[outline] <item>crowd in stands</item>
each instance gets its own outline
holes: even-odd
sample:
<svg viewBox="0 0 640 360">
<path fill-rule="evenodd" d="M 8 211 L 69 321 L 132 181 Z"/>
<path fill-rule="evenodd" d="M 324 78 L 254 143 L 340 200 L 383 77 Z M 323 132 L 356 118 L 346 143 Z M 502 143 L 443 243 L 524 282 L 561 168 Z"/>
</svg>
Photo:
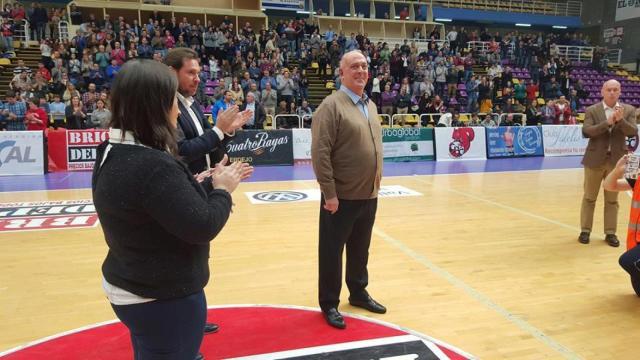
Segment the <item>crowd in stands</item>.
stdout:
<svg viewBox="0 0 640 360">
<path fill-rule="evenodd" d="M 111 18 L 108 14 L 100 21 L 92 14 L 82 14 L 72 6 L 68 20 L 81 26 L 70 40 L 61 40 L 57 33 L 57 21 L 68 19 L 63 9 L 45 9 L 36 3 L 27 11 L 20 5 L 4 7 L 2 35 L 10 51 L 11 30 L 4 27 L 22 16 L 31 18 L 33 40 L 39 40 L 42 59 L 37 70 L 33 71 L 19 62 L 1 111 L 0 127 L 12 130 L 23 129 L 33 123 L 27 115 L 34 103 L 51 116 L 53 127 L 84 128 L 105 127 L 109 118 L 109 87 L 123 63 L 131 58 L 144 58 L 162 61 L 171 48 L 189 47 L 197 51 L 201 60 L 200 87 L 196 97 L 216 121 L 217 112 L 233 104 L 262 108 L 264 115 L 297 115 L 309 124 L 314 110 L 308 103 L 309 69 L 316 68 L 321 79 L 340 87 L 338 72 L 339 59 L 344 52 L 360 49 L 370 64 L 370 80 L 365 91 L 378 106 L 380 114 L 451 114 L 440 121 L 440 116 L 434 119 L 438 126 L 476 125 L 489 126 L 509 124 L 513 119 L 512 113 L 526 114 L 527 124 L 573 124 L 585 95 L 581 84 L 572 82 L 568 75 L 572 65 L 567 59 L 559 56 L 556 45 L 589 45 L 589 39 L 580 34 L 528 33 L 511 32 L 504 34 L 450 27 L 441 42 L 439 31 L 431 32 L 428 49 L 419 49 L 415 42 L 407 40 L 402 44 L 373 43 L 366 34 L 337 32 L 330 28 L 322 34 L 313 22 L 302 19 L 275 22 L 268 28 L 254 29 L 249 22 L 236 31 L 233 22 L 227 17 L 220 23 L 192 23 L 185 18 L 165 18 L 156 11 L 141 25 L 137 19 Z M 480 51 L 465 46 L 469 41 L 489 41 L 488 49 Z M 285 127 L 297 127 L 297 116 L 278 125 Z M 461 123 L 459 113 L 469 113 L 468 121 Z M 401 117 L 400 125 L 409 124 Z M 265 123 L 263 117 L 255 123 Z"/>
</svg>

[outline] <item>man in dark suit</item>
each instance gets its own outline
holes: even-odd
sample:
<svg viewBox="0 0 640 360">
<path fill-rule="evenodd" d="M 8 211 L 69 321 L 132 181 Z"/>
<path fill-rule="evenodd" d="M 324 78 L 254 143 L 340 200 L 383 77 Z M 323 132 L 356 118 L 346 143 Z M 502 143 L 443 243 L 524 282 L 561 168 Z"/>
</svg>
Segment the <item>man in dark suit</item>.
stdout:
<svg viewBox="0 0 640 360">
<path fill-rule="evenodd" d="M 264 108 L 260 103 L 256 101 L 254 93 L 248 92 L 246 95 L 246 99 L 245 103 L 240 106 L 240 111 L 250 110 L 254 113 L 243 127 L 245 129 L 263 129 L 264 123 L 266 117 L 266 113 Z"/>
<path fill-rule="evenodd" d="M 625 137 L 636 135 L 637 129 L 635 118 L 635 108 L 630 105 L 618 103 L 621 91 L 621 86 L 619 82 L 613 79 L 605 82 L 602 88 L 603 101 L 586 108 L 585 118 L 582 130 L 584 136 L 590 139 L 582 163 L 584 167 L 584 194 L 581 209 L 581 231 L 578 241 L 583 244 L 588 244 L 592 228 L 595 205 L 600 187 L 603 180 L 614 168 L 616 163 L 627 151 Z M 605 202 L 604 213 L 605 241 L 611 246 L 616 247 L 620 245 L 616 235 L 618 206 L 617 192 L 604 190 Z"/>
<path fill-rule="evenodd" d="M 198 88 L 200 67 L 198 63 L 198 54 L 190 48 L 176 48 L 169 52 L 165 61 L 176 72 L 179 81 L 178 102 L 180 113 L 178 121 L 178 141 L 179 153 L 195 175 L 211 168 L 224 157 L 224 145 L 229 141 L 236 129 L 241 128 L 252 115 L 248 112 L 239 113 L 237 107 L 233 107 L 219 114 L 216 124 L 212 127 L 206 118 L 197 100 L 193 98 Z"/>
<path fill-rule="evenodd" d="M 246 123 L 250 114 L 247 112 L 239 114 L 236 106 L 220 113 L 216 125 L 212 128 L 203 113 L 197 100 L 193 98 L 198 88 L 200 68 L 197 53 L 189 48 L 175 48 L 170 51 L 164 62 L 174 70 L 178 78 L 179 87 L 177 96 L 180 112 L 177 129 L 179 154 L 187 164 L 192 173 L 198 174 L 213 168 L 224 156 L 226 142 L 230 140 L 236 130 Z M 219 330 L 218 324 L 207 323 L 204 329 L 205 333 L 213 333 Z"/>
</svg>

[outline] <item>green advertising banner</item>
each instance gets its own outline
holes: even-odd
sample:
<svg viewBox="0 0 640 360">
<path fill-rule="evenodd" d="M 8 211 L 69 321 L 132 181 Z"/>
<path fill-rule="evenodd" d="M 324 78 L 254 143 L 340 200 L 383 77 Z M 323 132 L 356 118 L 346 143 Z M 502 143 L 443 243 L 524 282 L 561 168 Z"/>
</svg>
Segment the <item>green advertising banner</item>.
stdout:
<svg viewBox="0 0 640 360">
<path fill-rule="evenodd" d="M 384 160 L 398 162 L 429 160 L 435 160 L 434 145 L 434 130 L 431 128 L 383 128 L 382 132 L 383 138 L 383 146 Z"/>
</svg>

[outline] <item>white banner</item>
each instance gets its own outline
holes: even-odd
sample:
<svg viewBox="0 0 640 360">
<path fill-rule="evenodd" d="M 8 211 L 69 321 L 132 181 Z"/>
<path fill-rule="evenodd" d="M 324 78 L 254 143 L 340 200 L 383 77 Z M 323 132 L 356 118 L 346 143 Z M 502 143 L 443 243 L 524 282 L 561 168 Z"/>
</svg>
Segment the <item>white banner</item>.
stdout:
<svg viewBox="0 0 640 360">
<path fill-rule="evenodd" d="M 254 192 L 247 192 L 245 193 L 252 204 L 263 204 L 286 203 L 310 201 L 320 201 L 321 197 L 321 191 L 318 189 L 303 189 L 301 190 L 281 190 Z M 405 187 L 397 185 L 389 185 L 387 186 L 381 186 L 378 195 L 380 198 L 393 197 L 420 196 L 423 194 Z"/>
<path fill-rule="evenodd" d="M 588 143 L 588 139 L 582 136 L 582 125 L 542 125 L 543 136 L 544 154 L 546 156 L 580 156 L 584 154 L 586 147 Z"/>
<path fill-rule="evenodd" d="M 265 9 L 288 10 L 296 11 L 299 10 L 305 10 L 304 5 L 304 0 L 262 0 L 261 7 Z"/>
<path fill-rule="evenodd" d="M 43 131 L 4 131 L 0 133 L 0 175 L 38 175 L 44 173 L 43 135 Z"/>
<path fill-rule="evenodd" d="M 436 160 L 440 161 L 459 160 L 471 160 L 486 159 L 486 144 L 485 131 L 484 127 L 462 127 L 458 128 L 448 127 L 435 127 L 436 154 Z"/>
<path fill-rule="evenodd" d="M 301 160 L 311 160 L 311 129 L 293 129 L 292 139 L 293 137 L 293 155 L 294 161 Z"/>
<path fill-rule="evenodd" d="M 615 21 L 620 21 L 640 17 L 640 1 L 636 0 L 616 0 L 616 10 Z"/>
</svg>

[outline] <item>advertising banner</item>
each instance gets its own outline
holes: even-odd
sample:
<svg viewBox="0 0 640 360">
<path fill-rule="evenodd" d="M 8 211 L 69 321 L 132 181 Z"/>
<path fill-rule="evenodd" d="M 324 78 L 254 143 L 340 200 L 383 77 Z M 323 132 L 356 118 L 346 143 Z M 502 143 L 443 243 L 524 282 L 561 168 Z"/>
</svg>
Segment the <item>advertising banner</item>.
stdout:
<svg viewBox="0 0 640 360">
<path fill-rule="evenodd" d="M 268 131 L 258 130 L 246 130 L 236 132 L 236 136 L 227 143 L 226 148 L 230 161 L 240 161 L 248 163 L 252 165 L 293 165 L 293 138 L 291 130 L 272 130 Z"/>
<path fill-rule="evenodd" d="M 439 161 L 462 160 L 475 160 L 486 159 L 486 148 L 485 127 L 462 127 L 458 128 L 452 127 L 435 127 L 436 159 Z"/>
<path fill-rule="evenodd" d="M 262 0 L 262 8 L 266 9 L 285 10 L 297 11 L 298 10 L 305 10 L 304 4 L 304 0 Z"/>
<path fill-rule="evenodd" d="M 488 158 L 518 157 L 523 156 L 544 156 L 544 151 L 542 137 L 542 132 L 540 128 L 536 126 L 503 126 L 505 127 L 488 128 L 485 130 L 487 135 L 487 154 Z"/>
<path fill-rule="evenodd" d="M 637 0 L 616 0 L 615 2 L 616 6 L 616 10 L 615 19 L 616 22 L 633 18 L 640 17 L 640 2 Z"/>
<path fill-rule="evenodd" d="M 293 157 L 295 163 L 309 163 L 311 160 L 311 129 L 294 129 L 292 134 L 293 138 Z"/>
<path fill-rule="evenodd" d="M 0 134 L 0 175 L 36 175 L 44 173 L 44 135 L 42 131 L 2 131 Z"/>
<path fill-rule="evenodd" d="M 544 143 L 544 156 L 582 156 L 584 153 L 589 140 L 583 137 L 581 125 L 543 125 L 542 128 Z"/>
<path fill-rule="evenodd" d="M 434 147 L 434 130 L 431 128 L 384 128 L 382 131 L 384 160 L 397 162 L 406 161 L 435 160 Z"/>
<path fill-rule="evenodd" d="M 67 130 L 67 158 L 68 170 L 71 171 L 92 170 L 96 159 L 97 146 L 108 139 L 108 130 L 100 130 L 92 129 L 90 130 Z"/>
</svg>

